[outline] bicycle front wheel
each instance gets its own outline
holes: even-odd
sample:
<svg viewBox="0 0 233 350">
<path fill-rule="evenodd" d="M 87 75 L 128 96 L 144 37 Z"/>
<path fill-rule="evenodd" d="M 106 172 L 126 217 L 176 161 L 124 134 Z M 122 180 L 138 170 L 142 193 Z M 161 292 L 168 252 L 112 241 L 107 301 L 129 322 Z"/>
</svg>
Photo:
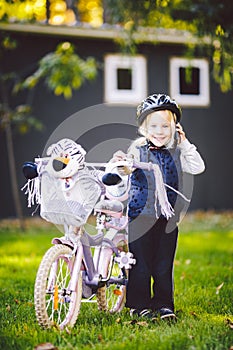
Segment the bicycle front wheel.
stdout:
<svg viewBox="0 0 233 350">
<path fill-rule="evenodd" d="M 98 309 L 101 311 L 106 311 L 112 313 L 120 312 L 123 308 L 125 304 L 126 296 L 126 285 L 118 283 L 110 283 L 106 282 L 108 283 L 102 287 L 98 288 L 96 295 L 97 299 Z M 110 275 L 110 279 L 113 278 L 125 279 L 122 271 L 119 267 L 118 263 L 114 261 L 114 254 L 109 254 L 110 248 L 105 247 L 106 254 L 103 253 L 103 259 L 101 262 L 102 266 L 103 276 L 107 276 Z M 118 242 L 118 250 L 120 251 L 125 250 L 123 251 L 128 251 L 127 245 L 127 241 L 123 238 Z"/>
<path fill-rule="evenodd" d="M 75 257 L 72 253 L 72 249 L 70 247 L 59 244 L 51 247 L 44 256 L 39 267 L 36 278 L 34 292 L 34 299 L 36 315 L 38 323 L 44 328 L 50 328 L 54 326 L 63 329 L 67 326 L 72 327 L 75 323 L 79 314 L 82 294 L 82 278 L 79 270 L 75 290 L 71 291 L 70 288 L 70 283 Z"/>
</svg>

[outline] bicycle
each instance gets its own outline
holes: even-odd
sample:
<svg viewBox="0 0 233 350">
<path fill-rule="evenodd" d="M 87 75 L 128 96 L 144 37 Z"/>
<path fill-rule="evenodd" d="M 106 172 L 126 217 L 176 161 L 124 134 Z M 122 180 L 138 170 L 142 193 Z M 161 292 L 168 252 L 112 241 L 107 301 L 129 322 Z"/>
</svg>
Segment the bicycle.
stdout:
<svg viewBox="0 0 233 350">
<path fill-rule="evenodd" d="M 127 271 L 136 261 L 128 250 L 127 233 L 127 217 L 123 214 L 124 205 L 118 200 L 107 199 L 103 184 L 98 178 L 96 168 L 106 167 L 104 163 L 85 163 L 82 157 L 77 174 L 70 178 L 53 177 L 53 175 L 64 171 L 65 166 L 60 169 L 57 162 L 59 157 L 35 158 L 35 163 L 28 162 L 29 172 L 36 172 L 29 175 L 26 193 L 30 198 L 31 204 L 34 204 L 33 191 L 35 196 L 41 195 L 41 199 L 36 202 L 40 204 L 42 218 L 59 225 L 63 223 L 64 231 L 64 236 L 52 240 L 53 246 L 49 248 L 42 259 L 37 272 L 34 289 L 34 300 L 36 317 L 39 324 L 44 328 L 57 327 L 62 330 L 68 327 L 73 327 L 78 317 L 82 301 L 96 302 L 99 310 L 114 313 L 119 312 L 123 309 L 125 302 L 127 280 Z M 95 235 L 86 232 L 85 225 L 88 219 L 94 212 L 96 219 Z M 70 184 L 69 191 L 61 193 L 61 188 Z M 68 193 L 72 198 L 72 203 L 69 208 L 69 201 L 65 197 Z M 52 175 L 49 171 L 51 163 L 53 167 Z"/>
</svg>

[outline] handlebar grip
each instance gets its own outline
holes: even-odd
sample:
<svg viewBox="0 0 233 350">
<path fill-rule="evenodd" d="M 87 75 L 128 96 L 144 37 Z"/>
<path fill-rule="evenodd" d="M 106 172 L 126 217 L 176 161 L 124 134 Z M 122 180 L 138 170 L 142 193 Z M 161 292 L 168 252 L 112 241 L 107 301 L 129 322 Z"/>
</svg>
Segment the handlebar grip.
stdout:
<svg viewBox="0 0 233 350">
<path fill-rule="evenodd" d="M 30 180 L 37 177 L 38 175 L 37 169 L 37 165 L 33 162 L 27 161 L 29 162 L 24 162 L 23 167 L 22 165 L 22 170 L 24 175 L 27 180 Z"/>
<path fill-rule="evenodd" d="M 118 174 L 114 173 L 108 173 L 104 174 L 102 178 L 102 183 L 103 181 L 104 185 L 111 186 L 119 184 L 122 180 L 120 176 Z"/>
</svg>

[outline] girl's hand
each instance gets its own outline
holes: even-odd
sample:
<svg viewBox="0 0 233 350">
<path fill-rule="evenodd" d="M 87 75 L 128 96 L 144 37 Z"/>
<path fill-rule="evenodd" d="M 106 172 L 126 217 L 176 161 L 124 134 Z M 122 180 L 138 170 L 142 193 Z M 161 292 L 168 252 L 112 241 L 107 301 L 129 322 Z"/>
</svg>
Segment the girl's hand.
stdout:
<svg viewBox="0 0 233 350">
<path fill-rule="evenodd" d="M 179 143 L 185 140 L 186 139 L 185 132 L 184 132 L 182 127 L 180 123 L 177 123 L 176 127 L 176 131 L 177 131 L 179 135 L 180 141 Z"/>
<path fill-rule="evenodd" d="M 111 162 L 115 162 L 125 160 L 127 156 L 123 151 L 120 150 L 118 151 L 113 154 L 113 159 L 112 157 Z"/>
<path fill-rule="evenodd" d="M 124 153 L 124 152 L 120 150 L 113 154 L 113 159 L 112 157 L 111 162 L 116 162 L 126 160 L 127 154 Z M 126 166 L 118 166 L 117 169 L 118 169 L 118 173 L 122 176 L 129 175 L 130 173 L 131 175 L 132 169 Z"/>
</svg>

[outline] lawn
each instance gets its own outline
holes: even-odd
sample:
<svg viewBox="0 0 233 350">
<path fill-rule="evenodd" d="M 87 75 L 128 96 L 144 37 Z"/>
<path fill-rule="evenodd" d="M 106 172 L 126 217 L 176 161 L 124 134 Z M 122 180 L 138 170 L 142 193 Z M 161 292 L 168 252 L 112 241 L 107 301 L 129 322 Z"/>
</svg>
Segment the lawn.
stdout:
<svg viewBox="0 0 233 350">
<path fill-rule="evenodd" d="M 52 237 L 61 235 L 55 226 L 46 223 L 39 219 L 27 221 L 27 227 L 25 231 L 21 232 L 14 221 L 0 221 L 0 350 L 30 350 L 43 343 L 50 343 L 54 345 L 53 349 L 65 350 L 74 349 L 105 349 L 118 350 L 122 349 L 143 350 L 206 350 L 224 350 L 233 349 L 233 324 L 232 299 L 233 281 L 232 264 L 233 230 L 233 213 L 196 212 L 188 214 L 180 225 L 180 232 L 178 248 L 175 263 L 175 302 L 178 319 L 176 323 L 170 324 L 163 321 L 155 323 L 139 320 L 133 321 L 129 318 L 128 310 L 124 309 L 121 314 L 111 315 L 99 312 L 95 304 L 83 303 L 79 317 L 74 328 L 68 331 L 61 332 L 55 329 L 49 330 L 42 330 L 37 324 L 35 317 L 33 301 L 33 291 L 36 272 L 42 256 L 49 247 Z M 44 345 L 44 350 L 50 348 Z"/>
</svg>

